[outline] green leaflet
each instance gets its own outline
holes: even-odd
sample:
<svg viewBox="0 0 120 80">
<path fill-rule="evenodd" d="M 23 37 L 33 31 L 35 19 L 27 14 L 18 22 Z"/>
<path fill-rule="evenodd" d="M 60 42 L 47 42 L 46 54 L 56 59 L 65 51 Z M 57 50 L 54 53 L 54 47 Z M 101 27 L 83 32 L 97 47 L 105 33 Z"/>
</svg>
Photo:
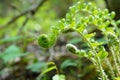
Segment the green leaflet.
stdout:
<svg viewBox="0 0 120 80">
<path fill-rule="evenodd" d="M 66 80 L 65 77 L 66 76 L 61 74 L 57 74 L 53 76 L 52 79 L 53 80 Z"/>
<path fill-rule="evenodd" d="M 10 45 L 1 55 L 0 53 L 0 58 L 2 58 L 5 63 L 10 62 L 8 61 L 13 61 L 15 58 L 27 55 L 26 53 L 22 53 L 19 47 L 15 45 Z"/>
</svg>

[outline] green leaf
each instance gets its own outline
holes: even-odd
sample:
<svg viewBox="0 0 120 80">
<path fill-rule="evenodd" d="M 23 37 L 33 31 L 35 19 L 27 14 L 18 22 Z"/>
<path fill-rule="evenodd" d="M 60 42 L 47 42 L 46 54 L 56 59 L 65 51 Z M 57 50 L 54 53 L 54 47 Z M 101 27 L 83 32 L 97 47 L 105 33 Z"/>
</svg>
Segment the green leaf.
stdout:
<svg viewBox="0 0 120 80">
<path fill-rule="evenodd" d="M 108 52 L 106 51 L 105 51 L 104 47 L 100 47 L 99 49 L 100 49 L 98 53 L 99 54 L 97 54 L 100 59 L 104 59 L 108 56 Z"/>
<path fill-rule="evenodd" d="M 46 63 L 44 62 L 36 62 L 38 63 L 34 63 L 32 64 L 27 66 L 26 68 L 31 70 L 33 72 L 40 72 L 46 65 Z"/>
<path fill-rule="evenodd" d="M 120 77 L 117 77 L 113 80 L 120 80 Z"/>
<path fill-rule="evenodd" d="M 92 58 L 94 55 L 95 54 L 91 51 L 90 50 L 87 54 L 88 58 Z"/>
<path fill-rule="evenodd" d="M 55 66 L 55 63 L 53 62 L 47 62 L 47 64 L 48 66 L 53 65 Z"/>
<path fill-rule="evenodd" d="M 91 46 L 95 48 L 103 44 L 103 42 L 91 42 L 91 44 L 90 42 Z"/>
<path fill-rule="evenodd" d="M 55 69 L 56 71 L 56 66 L 52 66 L 44 70 L 41 74 L 43 75 Z"/>
<path fill-rule="evenodd" d="M 77 50 L 76 53 L 78 55 L 81 57 L 85 57 L 86 55 L 86 51 L 82 49 L 81 50 Z"/>
<path fill-rule="evenodd" d="M 111 18 L 113 19 L 115 16 L 116 15 L 114 11 L 112 11 L 110 15 Z"/>
<path fill-rule="evenodd" d="M 98 55 L 100 59 L 104 59 L 108 56 L 108 52 L 104 52 L 100 51 L 98 54 Z"/>
<path fill-rule="evenodd" d="M 7 54 L 8 53 L 20 53 L 20 48 L 15 45 L 12 45 L 10 46 L 3 52 Z"/>
<path fill-rule="evenodd" d="M 20 36 L 15 36 L 13 37 L 5 38 L 0 40 L 0 43 L 11 42 L 12 42 L 22 39 L 22 37 Z"/>
<path fill-rule="evenodd" d="M 57 74 L 53 76 L 52 79 L 53 80 L 65 80 L 65 75 L 59 74 Z"/>
<path fill-rule="evenodd" d="M 95 33 L 91 33 L 89 34 L 85 34 L 84 37 L 88 39 L 89 39 L 95 36 Z"/>
<path fill-rule="evenodd" d="M 79 32 L 83 32 L 85 28 L 86 27 L 82 24 L 78 24 L 77 27 L 77 31 Z"/>
<path fill-rule="evenodd" d="M 0 58 L 2 58 L 5 63 L 10 61 L 13 60 L 18 57 L 25 56 L 27 54 L 25 53 L 21 53 L 20 48 L 14 45 L 12 45 L 8 47 L 0 56 Z"/>
<path fill-rule="evenodd" d="M 78 64 L 71 60 L 66 60 L 61 64 L 60 68 L 63 69 L 64 69 L 71 66 L 74 67 L 78 66 L 76 65 Z"/>
</svg>

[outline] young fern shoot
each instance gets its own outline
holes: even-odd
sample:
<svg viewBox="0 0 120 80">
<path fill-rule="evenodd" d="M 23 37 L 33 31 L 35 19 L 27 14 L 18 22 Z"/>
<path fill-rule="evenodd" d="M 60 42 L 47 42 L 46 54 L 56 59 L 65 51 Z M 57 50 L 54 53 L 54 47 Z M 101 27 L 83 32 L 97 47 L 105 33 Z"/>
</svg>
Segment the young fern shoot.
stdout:
<svg viewBox="0 0 120 80">
<path fill-rule="evenodd" d="M 64 33 L 64 34 L 70 32 L 77 32 L 80 36 L 80 37 L 87 45 L 89 49 L 87 51 L 83 49 L 81 50 L 80 50 L 73 45 L 71 44 L 67 44 L 66 46 L 68 50 L 72 53 L 77 54 L 75 55 L 80 55 L 84 57 L 86 57 L 92 61 L 97 68 L 98 72 L 100 73 L 99 78 L 101 80 L 109 80 L 108 76 L 104 71 L 104 69 L 102 65 L 102 61 L 108 58 L 109 52 L 107 51 L 106 50 L 103 45 L 105 44 L 109 45 L 110 51 L 112 53 L 115 69 L 114 68 L 115 72 L 113 70 L 113 74 L 116 76 L 112 76 L 112 80 L 113 79 L 120 76 L 119 66 L 120 62 L 120 56 L 119 43 L 120 45 L 119 37 L 120 35 L 116 32 L 120 32 L 116 30 L 116 26 L 114 26 L 116 23 L 113 18 L 115 17 L 115 13 L 113 12 L 109 13 L 109 12 L 107 9 L 103 10 L 100 9 L 95 6 L 94 4 L 90 3 L 83 3 L 79 2 L 77 3 L 71 7 L 70 8 L 69 12 L 67 13 L 65 18 L 59 21 L 57 26 L 56 27 L 52 27 L 51 31 L 48 35 L 44 34 L 41 34 L 38 38 L 38 43 L 41 47 L 46 48 L 50 48 L 56 41 L 59 34 Z M 101 31 L 101 32 L 104 36 L 104 41 L 100 41 L 102 42 L 96 40 L 95 37 L 97 35 L 96 32 L 89 32 L 88 28 L 91 24 L 92 25 L 96 27 L 97 29 Z M 83 50 L 84 50 L 84 55 L 81 55 L 82 52 L 83 54 Z M 109 63 L 110 65 L 111 68 L 111 63 Z M 115 36 L 111 36 L 111 34 L 113 35 Z M 114 40 L 114 44 L 113 42 L 112 40 Z M 111 26 L 111 27 L 108 26 L 112 25 Z M 111 38 L 112 37 L 114 38 Z M 117 47 L 114 47 L 115 46 Z"/>
</svg>

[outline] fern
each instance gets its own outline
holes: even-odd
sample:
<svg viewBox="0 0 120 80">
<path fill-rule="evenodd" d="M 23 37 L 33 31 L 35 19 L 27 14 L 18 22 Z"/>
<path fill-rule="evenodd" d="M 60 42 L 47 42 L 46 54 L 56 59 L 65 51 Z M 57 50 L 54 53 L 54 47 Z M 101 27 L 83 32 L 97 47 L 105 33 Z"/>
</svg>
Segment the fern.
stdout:
<svg viewBox="0 0 120 80">
<path fill-rule="evenodd" d="M 95 6 L 94 4 L 90 3 L 83 3 L 79 2 L 77 3 L 71 7 L 70 8 L 69 12 L 66 15 L 66 17 L 59 21 L 57 26 L 53 27 L 52 27 L 51 31 L 48 35 L 44 34 L 41 34 L 38 38 L 38 43 L 41 47 L 45 48 L 49 48 L 49 47 L 53 46 L 56 41 L 58 37 L 61 33 L 76 32 L 80 35 L 80 37 L 87 45 L 89 49 L 87 51 L 83 49 L 79 49 L 75 47 L 75 46 L 71 44 L 67 44 L 66 46 L 67 48 L 70 52 L 75 54 L 81 56 L 85 57 L 91 60 L 96 67 L 98 72 L 100 73 L 99 78 L 99 79 L 104 80 L 109 80 L 108 75 L 106 74 L 102 65 L 102 61 L 104 61 L 109 62 L 109 64 L 106 65 L 108 66 L 111 71 L 112 69 L 113 74 L 111 75 L 112 80 L 113 79 L 118 78 L 120 75 L 119 64 L 120 66 L 120 47 L 119 30 L 117 27 L 117 25 L 118 21 L 114 21 L 115 13 L 113 12 L 109 13 L 109 12 L 107 9 L 103 10 L 100 9 Z M 90 32 L 88 28 L 92 26 L 89 25 L 95 26 L 95 28 L 96 28 L 101 31 L 101 32 L 104 36 L 103 37 L 104 39 L 105 40 L 100 42 L 95 39 L 96 34 L 97 36 L 96 32 Z M 112 54 L 112 58 L 114 62 L 114 63 L 111 64 L 110 62 L 109 59 L 108 55 Z M 106 51 L 106 50 L 103 45 L 106 44 L 109 46 L 110 51 Z M 112 76 L 112 75 L 116 75 L 114 76 Z"/>
</svg>

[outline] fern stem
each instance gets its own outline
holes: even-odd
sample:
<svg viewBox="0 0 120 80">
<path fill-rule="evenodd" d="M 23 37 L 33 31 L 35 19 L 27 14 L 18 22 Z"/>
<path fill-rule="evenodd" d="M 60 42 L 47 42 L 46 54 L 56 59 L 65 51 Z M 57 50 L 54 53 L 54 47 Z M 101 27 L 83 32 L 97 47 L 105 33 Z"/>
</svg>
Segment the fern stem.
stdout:
<svg viewBox="0 0 120 80">
<path fill-rule="evenodd" d="M 100 80 L 108 80 L 108 78 L 105 72 L 104 71 L 103 67 L 102 66 L 101 61 L 97 54 L 96 50 L 94 50 L 94 49 L 90 43 L 84 36 L 84 35 L 77 31 L 85 42 L 86 42 L 91 49 L 95 55 L 96 59 L 96 62 L 95 62 L 98 67 L 100 71 L 99 71 L 102 79 Z"/>
<path fill-rule="evenodd" d="M 110 68 L 110 73 L 113 80 L 115 78 L 115 74 L 112 66 L 108 58 L 105 59 L 107 66 L 108 64 L 109 70 Z"/>
<path fill-rule="evenodd" d="M 117 53 L 113 53 L 116 51 L 113 50 L 113 46 L 111 46 L 110 49 L 113 59 L 115 66 L 116 71 L 117 73 L 116 74 L 119 78 L 120 70 L 119 72 L 119 67 L 117 62 L 116 55 L 115 54 Z"/>
</svg>

